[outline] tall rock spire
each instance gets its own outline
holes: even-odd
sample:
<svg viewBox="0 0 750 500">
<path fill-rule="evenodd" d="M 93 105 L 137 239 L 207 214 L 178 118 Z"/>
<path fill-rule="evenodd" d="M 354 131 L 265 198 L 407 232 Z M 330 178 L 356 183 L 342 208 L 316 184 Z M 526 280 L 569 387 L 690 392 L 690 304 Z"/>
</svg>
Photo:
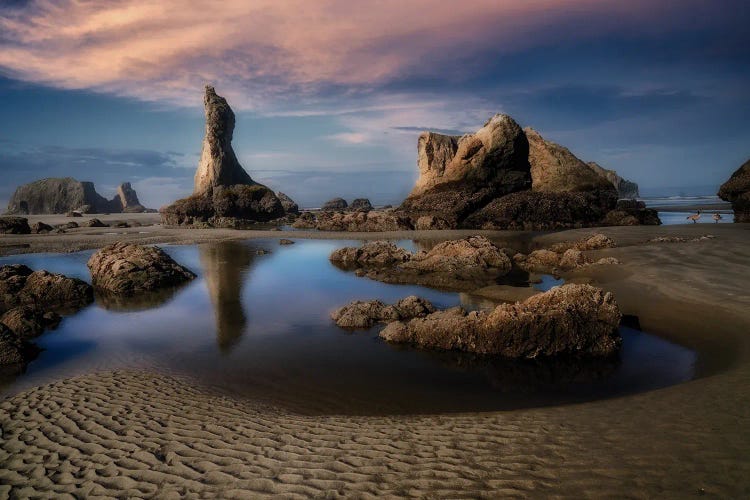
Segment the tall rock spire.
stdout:
<svg viewBox="0 0 750 500">
<path fill-rule="evenodd" d="M 201 155 L 194 182 L 194 194 L 199 195 L 211 194 L 215 186 L 250 185 L 256 184 L 239 163 L 231 145 L 235 123 L 235 115 L 225 99 L 217 94 L 212 86 L 206 85 L 205 90 L 204 102 L 206 121 L 206 126 Z"/>
</svg>

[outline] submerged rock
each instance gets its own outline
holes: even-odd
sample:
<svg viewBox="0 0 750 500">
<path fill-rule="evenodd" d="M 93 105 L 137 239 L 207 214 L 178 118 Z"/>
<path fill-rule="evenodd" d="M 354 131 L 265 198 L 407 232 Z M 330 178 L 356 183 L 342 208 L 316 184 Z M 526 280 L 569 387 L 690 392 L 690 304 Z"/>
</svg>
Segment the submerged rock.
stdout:
<svg viewBox="0 0 750 500">
<path fill-rule="evenodd" d="M 730 179 L 725 182 L 719 189 L 718 196 L 725 201 L 731 202 L 734 213 L 734 223 L 750 222 L 750 160 L 748 160 L 731 175 Z"/>
<path fill-rule="evenodd" d="M 342 198 L 338 197 L 332 199 L 325 202 L 321 208 L 322 211 L 333 211 L 344 210 L 348 208 L 348 203 Z"/>
<path fill-rule="evenodd" d="M 279 240 L 279 244 L 282 245 L 291 245 L 295 243 L 294 241 L 287 239 L 282 238 L 282 239 Z"/>
<path fill-rule="evenodd" d="M 4 312 L 14 307 L 27 305 L 46 310 L 61 311 L 75 310 L 93 301 L 93 288 L 88 284 L 75 278 L 70 278 L 63 275 L 50 273 L 44 270 L 34 271 L 23 265 L 8 265 L 0 267 L 0 312 Z"/>
<path fill-rule="evenodd" d="M 521 303 L 499 305 L 493 311 L 487 312 L 480 311 L 468 312 L 459 307 L 433 313 L 423 318 L 392 322 L 381 331 L 380 337 L 389 342 L 411 344 L 421 348 L 465 351 L 479 354 L 530 359 L 566 355 L 601 357 L 609 356 L 617 352 L 621 344 L 621 338 L 617 330 L 622 315 L 611 293 L 588 285 L 571 285 L 562 286 L 532 297 Z"/>
<path fill-rule="evenodd" d="M 378 300 L 364 301 L 354 301 L 332 313 L 331 317 L 337 325 L 343 328 L 369 328 L 378 323 L 384 323 L 401 320 L 405 320 L 417 317 L 423 317 L 435 311 L 434 307 L 428 300 L 415 296 L 409 296 L 392 305 L 387 305 Z"/>
<path fill-rule="evenodd" d="M 150 247 L 122 242 L 118 242 L 101 249 L 92 255 L 87 264 L 92 276 L 92 282 L 96 288 L 119 294 L 133 294 L 137 292 L 177 286 L 195 278 L 195 274 L 177 263 L 161 249 L 157 247 Z"/>
<path fill-rule="evenodd" d="M 18 217 L 0 217 L 0 234 L 31 234 L 31 229 L 26 218 Z"/>
</svg>

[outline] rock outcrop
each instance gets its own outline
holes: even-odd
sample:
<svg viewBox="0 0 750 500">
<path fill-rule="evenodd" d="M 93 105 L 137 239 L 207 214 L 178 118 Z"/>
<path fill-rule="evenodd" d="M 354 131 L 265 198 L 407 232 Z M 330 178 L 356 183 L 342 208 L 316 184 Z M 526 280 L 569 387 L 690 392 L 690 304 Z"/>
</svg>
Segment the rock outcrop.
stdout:
<svg viewBox="0 0 750 500">
<path fill-rule="evenodd" d="M 618 260 L 608 256 L 595 261 L 584 255 L 584 251 L 612 248 L 616 246 L 614 241 L 605 235 L 598 233 L 582 240 L 556 243 L 548 249 L 538 249 L 531 252 L 527 255 L 520 253 L 513 255 L 513 262 L 520 268 L 526 271 L 531 272 L 556 273 L 560 271 L 570 271 L 577 268 L 594 264 L 600 265 L 609 264 L 619 264 Z"/>
<path fill-rule="evenodd" d="M 618 175 L 616 170 L 606 169 L 595 162 L 588 162 L 587 165 L 595 172 L 613 184 L 618 193 L 619 199 L 634 199 L 640 197 L 638 184 L 627 180 Z"/>
<path fill-rule="evenodd" d="M 28 219 L 20 217 L 9 217 L 0 217 L 0 234 L 30 234 L 32 230 L 28 223 Z"/>
<path fill-rule="evenodd" d="M 276 194 L 267 187 L 254 181 L 240 165 L 231 145 L 235 123 L 235 116 L 225 99 L 217 95 L 213 87 L 206 85 L 204 100 L 206 124 L 201 156 L 194 180 L 194 193 L 189 197 L 178 201 L 160 210 L 164 224 L 238 228 L 258 222 L 265 222 L 281 218 L 285 215 L 285 209 Z"/>
<path fill-rule="evenodd" d="M 159 247 L 150 247 L 122 242 L 118 242 L 101 249 L 92 255 L 87 264 L 92 276 L 92 283 L 99 290 L 120 295 L 132 295 L 139 292 L 156 290 L 162 288 L 175 287 L 195 278 L 195 274 L 177 263 Z"/>
<path fill-rule="evenodd" d="M 46 178 L 18 187 L 11 198 L 7 210 L 7 214 L 62 214 L 76 211 L 80 213 L 102 213 L 143 212 L 149 210 L 142 206 L 138 200 L 137 195 L 129 183 L 124 183 L 119 186 L 113 199 L 108 200 L 96 192 L 94 184 L 90 182 L 83 182 L 69 178 Z"/>
<path fill-rule="evenodd" d="M 392 305 L 387 305 L 378 300 L 364 301 L 354 301 L 332 313 L 331 318 L 339 327 L 351 329 L 364 329 L 372 327 L 377 323 L 387 323 L 393 321 L 406 320 L 418 317 L 424 317 L 436 310 L 432 303 L 425 299 L 415 296 L 409 296 Z"/>
<path fill-rule="evenodd" d="M 119 201 L 120 209 L 118 210 L 114 210 L 111 212 L 136 213 L 142 213 L 148 210 L 140 203 L 136 191 L 132 188 L 131 183 L 127 182 L 121 184 L 118 186 L 116 196 L 112 203 L 117 204 Z"/>
<path fill-rule="evenodd" d="M 439 216 L 455 227 L 469 215 L 495 198 L 512 192 L 529 189 L 531 185 L 530 167 L 528 160 L 528 141 L 520 126 L 510 116 L 497 114 L 475 133 L 462 136 L 449 136 L 428 132 L 421 134 L 418 141 L 418 158 L 419 178 L 410 194 L 399 209 L 416 217 L 427 215 Z"/>
<path fill-rule="evenodd" d="M 38 354 L 39 349 L 28 340 L 40 335 L 47 329 L 56 327 L 62 319 L 58 313 L 66 314 L 74 312 L 93 301 L 93 290 L 91 286 L 80 280 L 44 271 L 33 271 L 25 265 L 8 265 L 0 267 L 0 366 L 17 366 L 21 368 Z"/>
<path fill-rule="evenodd" d="M 31 226 L 31 230 L 33 234 L 41 234 L 48 233 L 54 230 L 54 227 L 40 221 L 35 223 Z"/>
<path fill-rule="evenodd" d="M 571 285 L 562 286 L 532 297 L 521 303 L 499 305 L 491 312 L 478 311 L 468 312 L 459 307 L 433 313 L 423 318 L 391 322 L 380 332 L 380 337 L 389 342 L 410 344 L 424 349 L 457 350 L 486 355 L 498 355 L 510 358 L 530 359 L 559 356 L 576 356 L 605 357 L 615 354 L 621 345 L 621 338 L 617 330 L 621 318 L 621 314 L 612 294 L 589 285 Z"/>
<path fill-rule="evenodd" d="M 332 199 L 325 202 L 321 208 L 322 211 L 337 211 L 346 210 L 348 207 L 348 203 L 342 198 L 338 197 Z"/>
<path fill-rule="evenodd" d="M 475 236 L 461 240 L 447 241 L 439 244 L 428 251 L 412 253 L 398 247 L 393 242 L 379 241 L 366 243 L 360 247 L 347 247 L 334 251 L 329 258 L 333 263 L 344 269 L 356 269 L 358 275 L 389 283 L 417 284 L 439 288 L 457 290 L 467 290 L 494 283 L 496 279 L 510 272 L 512 265 L 508 256 L 499 248 L 482 236 Z"/>
<path fill-rule="evenodd" d="M 91 286 L 80 280 L 59 274 L 50 273 L 44 270 L 34 271 L 24 265 L 8 265 L 0 267 L 0 313 L 19 306 L 31 306 L 45 310 L 64 312 L 77 309 L 93 301 L 93 291 Z"/>
<path fill-rule="evenodd" d="M 352 211 L 369 211 L 373 209 L 373 207 L 369 199 L 365 198 L 357 198 L 352 201 L 348 208 Z"/>
<path fill-rule="evenodd" d="M 408 216 L 416 229 L 470 228 L 475 229 L 551 229 L 604 225 L 606 215 L 614 209 L 619 195 L 607 172 L 601 173 L 578 158 L 565 147 L 546 140 L 532 128 L 523 129 L 507 115 L 496 115 L 476 133 L 458 137 L 426 132 L 420 135 L 418 142 L 418 159 L 419 177 L 412 191 L 397 211 Z M 630 223 L 644 219 L 639 212 L 625 222 Z M 613 214 L 609 220 L 617 220 L 618 214 Z"/>
<path fill-rule="evenodd" d="M 277 192 L 276 195 L 280 202 L 286 214 L 299 214 L 299 207 L 297 203 L 292 200 L 289 196 L 281 192 Z"/>
<path fill-rule="evenodd" d="M 661 221 L 656 210 L 646 207 L 645 202 L 632 199 L 622 199 L 617 202 L 616 207 L 605 215 L 603 222 L 604 225 L 617 226 L 650 225 L 660 225 Z"/>
<path fill-rule="evenodd" d="M 734 212 L 734 222 L 739 223 L 746 222 L 750 222 L 750 160 L 748 160 L 738 169 L 731 176 L 720 188 L 718 195 L 721 199 L 732 203 L 732 207 Z"/>
<path fill-rule="evenodd" d="M 538 132 L 528 126 L 524 130 L 529 143 L 529 162 L 531 167 L 532 189 L 536 191 L 551 193 L 570 192 L 588 192 L 600 190 L 615 191 L 614 186 L 607 179 L 593 171 L 587 164 L 575 156 L 566 148 L 553 142 L 545 140 Z"/>
<path fill-rule="evenodd" d="M 301 221 L 295 221 L 294 227 L 302 228 L 309 227 L 327 231 L 341 231 L 372 232 L 406 230 L 413 229 L 410 218 L 399 213 L 391 211 L 372 211 L 335 212 L 331 211 L 323 211 L 314 216 L 312 223 L 308 218 Z"/>
</svg>

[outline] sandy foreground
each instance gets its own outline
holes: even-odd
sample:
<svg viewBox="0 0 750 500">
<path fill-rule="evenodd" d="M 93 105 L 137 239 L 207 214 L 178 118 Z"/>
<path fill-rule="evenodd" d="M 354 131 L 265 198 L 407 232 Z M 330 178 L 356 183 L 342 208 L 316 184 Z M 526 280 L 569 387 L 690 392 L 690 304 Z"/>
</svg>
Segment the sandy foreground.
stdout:
<svg viewBox="0 0 750 500">
<path fill-rule="evenodd" d="M 612 236 L 619 248 L 592 252 L 592 256 L 615 256 L 622 265 L 590 267 L 567 276 L 572 281 L 591 282 L 613 292 L 625 314 L 638 314 L 643 329 L 698 351 L 697 380 L 657 391 L 581 404 L 505 412 L 412 416 L 307 416 L 231 396 L 218 388 L 204 386 L 196 381 L 143 372 L 102 372 L 60 381 L 18 394 L 0 402 L 0 497 L 57 496 L 62 494 L 118 496 L 327 497 L 410 496 L 425 497 L 658 497 L 681 498 L 705 495 L 726 498 L 750 498 L 750 225 L 730 224 L 713 226 L 625 227 L 578 230 L 549 234 L 485 232 L 533 248 L 598 232 Z M 372 234 L 169 229 L 153 226 L 120 230 L 128 234 L 108 235 L 106 230 L 77 229 L 63 235 L 0 236 L 0 252 L 38 251 L 69 251 L 100 246 L 120 238 L 147 243 L 185 243 L 258 237 L 378 238 L 447 239 L 477 231 L 404 232 Z M 694 237 L 712 233 L 715 239 L 682 243 L 644 243 L 655 235 Z"/>
</svg>

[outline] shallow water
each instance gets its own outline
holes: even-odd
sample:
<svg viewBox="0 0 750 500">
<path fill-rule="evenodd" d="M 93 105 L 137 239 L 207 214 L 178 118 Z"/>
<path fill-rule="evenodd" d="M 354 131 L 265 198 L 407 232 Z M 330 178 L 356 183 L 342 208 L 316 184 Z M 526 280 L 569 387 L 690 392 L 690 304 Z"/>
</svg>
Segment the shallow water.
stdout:
<svg viewBox="0 0 750 500">
<path fill-rule="evenodd" d="M 694 212 L 671 212 L 659 211 L 658 215 L 663 225 L 690 224 L 694 223 L 686 218 L 696 213 Z M 698 224 L 716 224 L 717 222 L 712 219 L 713 212 L 709 213 L 703 213 L 697 223 Z M 718 223 L 733 223 L 733 212 L 729 211 L 719 211 L 722 218 Z"/>
<path fill-rule="evenodd" d="M 171 256 L 197 273 L 198 278 L 183 288 L 124 302 L 98 297 L 95 304 L 64 320 L 59 328 L 36 339 L 44 350 L 23 374 L 0 386 L 3 395 L 64 377 L 104 369 L 154 369 L 186 375 L 196 380 L 237 394 L 279 404 L 307 413 L 423 413 L 504 409 L 575 402 L 654 389 L 692 379 L 697 353 L 649 334 L 621 326 L 624 343 L 619 359 L 603 361 L 566 360 L 523 362 L 484 358 L 458 353 L 423 352 L 382 342 L 377 335 L 380 327 L 352 333 L 337 328 L 329 318 L 330 311 L 355 299 L 379 299 L 390 303 L 413 293 L 430 299 L 438 308 L 460 305 L 462 295 L 416 286 L 382 284 L 335 268 L 327 259 L 331 251 L 342 246 L 360 244 L 353 241 L 297 240 L 295 245 L 279 246 L 277 240 L 255 240 L 251 242 L 163 247 Z M 92 251 L 68 254 L 37 254 L 0 258 L 0 264 L 20 263 L 89 280 L 86 262 Z M 534 286 L 544 290 L 561 283 L 548 275 Z M 412 250 L 420 245 L 404 240 L 398 243 Z M 258 249 L 271 250 L 269 255 L 256 255 Z M 467 301 L 465 308 L 480 307 Z"/>
</svg>

